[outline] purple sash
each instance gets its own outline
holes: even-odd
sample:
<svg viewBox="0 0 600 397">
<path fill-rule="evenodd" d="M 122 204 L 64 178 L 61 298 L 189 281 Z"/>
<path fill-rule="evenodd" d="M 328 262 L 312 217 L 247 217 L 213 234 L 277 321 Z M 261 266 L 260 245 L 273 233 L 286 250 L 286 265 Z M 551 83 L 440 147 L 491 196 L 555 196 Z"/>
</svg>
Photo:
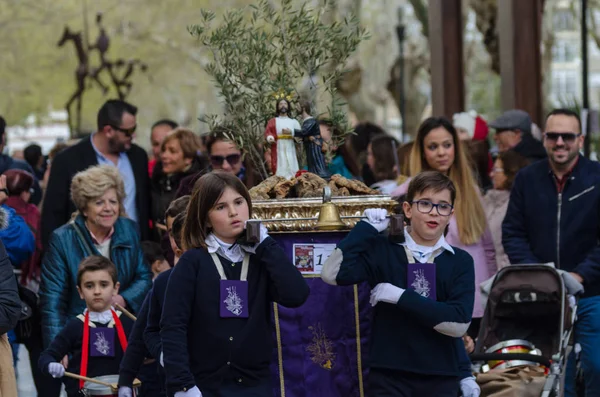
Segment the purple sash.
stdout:
<svg viewBox="0 0 600 397">
<path fill-rule="evenodd" d="M 407 267 L 407 289 L 412 289 L 420 295 L 429 299 L 436 300 L 436 267 L 435 263 L 409 263 Z"/>
<path fill-rule="evenodd" d="M 248 318 L 249 314 L 248 287 L 247 278 L 249 263 L 249 254 L 245 255 L 243 260 L 240 280 L 227 280 L 221 261 L 216 253 L 212 253 L 211 255 L 221 279 L 220 284 L 220 314 L 221 318 Z"/>
<path fill-rule="evenodd" d="M 90 339 L 89 337 L 90 348 L 89 352 L 91 357 L 115 357 L 115 352 L 114 345 L 115 329 L 113 328 L 100 327 L 100 328 L 90 328 Z"/>
</svg>

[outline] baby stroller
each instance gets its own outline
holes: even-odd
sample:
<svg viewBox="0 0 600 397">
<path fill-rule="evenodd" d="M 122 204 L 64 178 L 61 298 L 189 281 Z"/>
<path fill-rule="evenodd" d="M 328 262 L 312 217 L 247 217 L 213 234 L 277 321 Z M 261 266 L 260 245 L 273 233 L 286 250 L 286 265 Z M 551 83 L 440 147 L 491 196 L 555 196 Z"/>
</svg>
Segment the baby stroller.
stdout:
<svg viewBox="0 0 600 397">
<path fill-rule="evenodd" d="M 520 371 L 515 368 L 534 368 L 541 376 L 537 378 L 543 383 L 542 397 L 560 396 L 564 381 L 568 347 L 575 318 L 577 300 L 569 291 L 574 292 L 573 280 L 569 275 L 565 276 L 570 290 L 565 285 L 565 280 L 554 267 L 547 265 L 516 265 L 501 269 L 494 278 L 490 288 L 487 304 L 474 351 L 471 357 L 475 372 L 480 373 L 497 370 L 507 370 Z"/>
</svg>

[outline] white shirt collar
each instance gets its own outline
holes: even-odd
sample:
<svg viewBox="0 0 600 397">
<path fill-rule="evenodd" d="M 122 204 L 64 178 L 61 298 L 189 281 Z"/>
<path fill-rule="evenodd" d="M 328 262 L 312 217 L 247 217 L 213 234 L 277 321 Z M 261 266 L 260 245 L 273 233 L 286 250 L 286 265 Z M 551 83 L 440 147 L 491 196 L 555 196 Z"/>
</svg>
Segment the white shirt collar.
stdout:
<svg viewBox="0 0 600 397">
<path fill-rule="evenodd" d="M 224 242 L 215 236 L 214 233 L 210 233 L 207 237 L 205 241 L 209 253 L 216 253 L 234 262 L 238 262 L 243 260 L 244 254 L 239 244 L 231 244 Z"/>
<path fill-rule="evenodd" d="M 434 258 L 438 256 L 445 250 L 450 252 L 453 254 L 455 253 L 453 249 L 446 241 L 443 234 L 434 246 L 425 246 L 417 244 L 412 237 L 405 226 L 404 232 L 405 238 L 405 242 L 401 244 L 409 249 L 413 255 L 415 260 L 422 263 L 427 260 L 427 259 L 433 252 L 437 251 L 434 256 Z"/>
<path fill-rule="evenodd" d="M 112 309 L 107 310 L 102 312 L 99 312 L 89 311 L 89 320 L 98 323 L 102 324 L 106 324 L 110 323 L 113 319 L 112 313 Z M 85 309 L 84 314 L 84 316 L 87 311 L 89 310 Z"/>
</svg>

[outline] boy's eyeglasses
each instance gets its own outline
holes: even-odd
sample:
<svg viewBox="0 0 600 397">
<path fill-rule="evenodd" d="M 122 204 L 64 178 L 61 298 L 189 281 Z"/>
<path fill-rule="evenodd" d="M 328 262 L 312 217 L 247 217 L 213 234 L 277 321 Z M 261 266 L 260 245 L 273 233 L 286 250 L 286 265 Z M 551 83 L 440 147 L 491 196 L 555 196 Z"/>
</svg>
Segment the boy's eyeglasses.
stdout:
<svg viewBox="0 0 600 397">
<path fill-rule="evenodd" d="M 428 214 L 432 211 L 435 206 L 437 213 L 441 216 L 447 216 L 451 215 L 454 207 L 450 204 L 446 203 L 441 203 L 435 204 L 429 201 L 425 200 L 418 200 L 416 201 L 412 201 L 411 204 L 417 204 L 417 210 L 424 214 Z"/>
<path fill-rule="evenodd" d="M 210 156 L 211 164 L 214 166 L 222 166 L 225 160 L 231 165 L 235 165 L 238 164 L 241 159 L 241 155 L 239 154 L 231 154 L 233 155 L 224 156 L 220 156 L 214 155 Z"/>
<path fill-rule="evenodd" d="M 125 129 L 117 126 L 111 125 L 109 126 L 114 129 L 122 132 L 128 136 L 132 136 L 135 132 L 137 128 L 137 124 L 132 127 L 128 129 Z"/>
<path fill-rule="evenodd" d="M 570 143 L 574 142 L 576 138 L 582 135 L 581 133 L 563 133 L 551 132 L 547 132 L 543 135 L 550 141 L 556 142 L 560 137 L 566 143 Z"/>
</svg>

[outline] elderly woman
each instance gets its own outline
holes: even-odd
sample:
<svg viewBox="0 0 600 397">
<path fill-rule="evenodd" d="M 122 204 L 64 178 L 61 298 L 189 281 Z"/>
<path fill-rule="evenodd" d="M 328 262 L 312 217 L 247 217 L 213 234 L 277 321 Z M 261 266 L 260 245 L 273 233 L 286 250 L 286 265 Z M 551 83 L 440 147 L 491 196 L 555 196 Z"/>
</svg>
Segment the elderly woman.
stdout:
<svg viewBox="0 0 600 397">
<path fill-rule="evenodd" d="M 70 222 L 54 231 L 50 239 L 49 247 L 43 260 L 40 293 L 44 342 L 47 347 L 69 319 L 83 312 L 86 303 L 79 297 L 76 287 L 76 275 L 80 261 L 90 255 L 101 255 L 111 259 L 116 264 L 120 286 L 119 294 L 112 301 L 134 312 L 138 311 L 151 284 L 151 274 L 143 259 L 138 230 L 135 222 L 127 218 L 123 208 L 124 192 L 124 184 L 117 169 L 111 166 L 102 165 L 92 167 L 75 175 L 71 184 L 71 197 L 78 210 Z"/>
<path fill-rule="evenodd" d="M 192 131 L 181 127 L 173 130 L 164 138 L 161 144 L 160 155 L 160 161 L 157 162 L 153 172 L 151 183 L 152 195 L 152 220 L 161 229 L 166 230 L 163 225 L 165 212 L 169 205 L 175 198 L 176 192 L 182 179 L 188 176 L 195 174 L 208 167 L 207 161 L 205 157 L 199 155 L 201 144 L 199 137 L 195 135 Z"/>
</svg>

